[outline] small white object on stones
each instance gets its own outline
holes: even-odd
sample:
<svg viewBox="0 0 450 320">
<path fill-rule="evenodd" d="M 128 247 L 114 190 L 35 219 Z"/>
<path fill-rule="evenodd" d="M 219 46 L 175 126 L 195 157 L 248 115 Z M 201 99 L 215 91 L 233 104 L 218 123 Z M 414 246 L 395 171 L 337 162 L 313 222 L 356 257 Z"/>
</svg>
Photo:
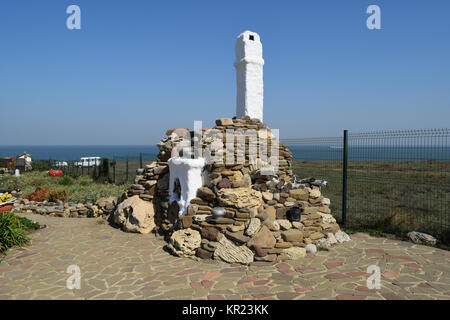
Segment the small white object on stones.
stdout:
<svg viewBox="0 0 450 320">
<path fill-rule="evenodd" d="M 437 241 L 434 237 L 428 234 L 423 233 L 415 231 L 411 231 L 413 232 L 409 232 L 407 235 L 412 242 L 419 244 L 424 244 L 435 245 Z"/>
<path fill-rule="evenodd" d="M 346 242 L 351 240 L 349 236 L 344 232 L 340 230 L 337 233 L 336 231 L 335 237 L 338 243 L 341 243 Z"/>
<path fill-rule="evenodd" d="M 317 248 L 315 244 L 309 244 L 305 246 L 306 252 L 315 254 L 317 252 Z"/>
</svg>

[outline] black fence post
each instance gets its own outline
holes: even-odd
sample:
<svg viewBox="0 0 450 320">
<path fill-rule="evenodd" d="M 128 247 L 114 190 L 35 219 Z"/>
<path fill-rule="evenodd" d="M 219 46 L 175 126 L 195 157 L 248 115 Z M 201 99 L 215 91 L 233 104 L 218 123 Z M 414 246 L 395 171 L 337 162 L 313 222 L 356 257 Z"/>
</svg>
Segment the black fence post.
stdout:
<svg viewBox="0 0 450 320">
<path fill-rule="evenodd" d="M 347 221 L 347 182 L 348 160 L 348 130 L 344 130 L 343 143 L 343 170 L 342 191 L 342 224 L 345 225 Z"/>
<path fill-rule="evenodd" d="M 113 181 L 115 185 L 116 183 L 116 160 L 114 156 L 113 158 Z"/>
<path fill-rule="evenodd" d="M 129 165 L 128 156 L 126 156 L 126 178 L 125 183 L 128 183 L 128 171 Z"/>
<path fill-rule="evenodd" d="M 141 151 L 140 154 L 140 168 L 143 168 L 143 156 Z"/>
</svg>

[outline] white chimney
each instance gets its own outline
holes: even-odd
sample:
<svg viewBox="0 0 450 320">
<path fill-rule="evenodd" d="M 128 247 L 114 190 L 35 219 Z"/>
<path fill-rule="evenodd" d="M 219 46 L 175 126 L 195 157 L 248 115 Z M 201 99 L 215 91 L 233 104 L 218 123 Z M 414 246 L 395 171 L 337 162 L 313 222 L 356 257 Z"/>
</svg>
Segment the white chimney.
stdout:
<svg viewBox="0 0 450 320">
<path fill-rule="evenodd" d="M 264 61 L 262 57 L 262 45 L 258 34 L 250 31 L 245 31 L 238 36 L 236 43 L 236 58 L 234 65 L 236 69 L 237 89 L 237 97 L 236 116 L 241 117 L 247 114 L 251 118 L 256 118 L 263 122 L 263 69 Z"/>
</svg>

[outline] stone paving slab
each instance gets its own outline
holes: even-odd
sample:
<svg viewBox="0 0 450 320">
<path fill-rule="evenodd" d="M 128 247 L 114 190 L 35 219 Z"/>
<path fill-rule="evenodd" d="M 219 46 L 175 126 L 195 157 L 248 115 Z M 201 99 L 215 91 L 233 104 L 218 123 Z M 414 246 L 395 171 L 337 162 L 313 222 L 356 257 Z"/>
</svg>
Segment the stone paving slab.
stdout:
<svg viewBox="0 0 450 320">
<path fill-rule="evenodd" d="M 152 235 L 145 235 L 126 233 L 107 224 L 101 219 L 68 219 L 30 214 L 20 214 L 49 226 L 31 234 L 32 244 L 26 247 L 10 249 L 0 263 L 0 300 L 11 299 L 189 299 L 197 300 L 208 299 L 260 300 L 265 299 L 333 299 L 344 300 L 450 299 L 450 252 L 443 250 L 385 238 L 376 238 L 363 234 L 351 235 L 352 241 L 338 246 L 331 251 L 312 254 L 301 260 L 283 262 L 272 265 L 245 266 L 231 265 L 214 261 L 197 261 L 173 256 L 164 250 L 165 242 Z M 369 275 L 366 271 L 369 265 L 378 265 L 381 271 L 381 288 L 377 290 L 368 290 L 366 282 Z M 81 273 L 81 288 L 69 290 L 65 283 L 70 276 L 66 271 L 71 264 L 79 266 Z"/>
</svg>

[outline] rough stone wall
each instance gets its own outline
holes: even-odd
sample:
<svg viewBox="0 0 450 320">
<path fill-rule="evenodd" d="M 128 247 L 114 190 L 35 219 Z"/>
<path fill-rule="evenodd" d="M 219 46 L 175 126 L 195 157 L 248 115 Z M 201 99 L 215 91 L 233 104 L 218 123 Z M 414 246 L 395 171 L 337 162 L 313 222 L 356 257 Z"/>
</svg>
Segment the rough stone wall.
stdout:
<svg viewBox="0 0 450 320">
<path fill-rule="evenodd" d="M 126 197 L 137 195 L 144 200 L 154 203 L 156 229 L 170 238 L 170 246 L 174 254 L 244 264 L 273 262 L 288 259 L 297 259 L 303 257 L 307 251 L 314 252 L 319 249 L 329 250 L 335 243 L 349 241 L 347 235 L 341 231 L 329 208 L 330 200 L 322 196 L 322 190 L 327 183 L 310 178 L 298 181 L 292 174 L 292 155 L 285 145 L 279 143 L 278 148 L 279 171 L 272 175 L 261 175 L 261 169 L 268 163 L 251 161 L 247 151 L 250 140 L 246 140 L 245 162 L 240 164 L 224 164 L 213 162 L 205 166 L 209 181 L 197 191 L 197 197 L 190 201 L 186 216 L 178 216 L 179 209 L 176 200 L 169 204 L 169 173 L 167 161 L 170 157 L 179 155 L 183 152 L 181 146 L 193 146 L 195 139 L 195 133 L 186 129 L 170 129 L 158 145 L 160 151 L 156 162 L 146 166 L 136 177 L 135 182 L 127 192 Z M 258 120 L 245 116 L 238 119 L 221 118 L 216 121 L 216 126 L 211 129 L 204 128 L 203 133 L 222 133 L 202 140 L 202 150 L 210 153 L 210 160 L 226 157 L 225 147 L 227 143 L 225 133 L 227 129 L 260 130 L 258 143 L 268 144 L 268 158 L 275 154 L 272 149 L 272 139 L 266 125 Z M 289 213 L 296 206 L 301 208 L 301 221 L 291 221 Z M 213 208 L 219 206 L 225 209 L 225 217 L 218 218 L 213 215 Z M 235 147 L 233 157 L 237 158 L 239 149 Z"/>
</svg>

